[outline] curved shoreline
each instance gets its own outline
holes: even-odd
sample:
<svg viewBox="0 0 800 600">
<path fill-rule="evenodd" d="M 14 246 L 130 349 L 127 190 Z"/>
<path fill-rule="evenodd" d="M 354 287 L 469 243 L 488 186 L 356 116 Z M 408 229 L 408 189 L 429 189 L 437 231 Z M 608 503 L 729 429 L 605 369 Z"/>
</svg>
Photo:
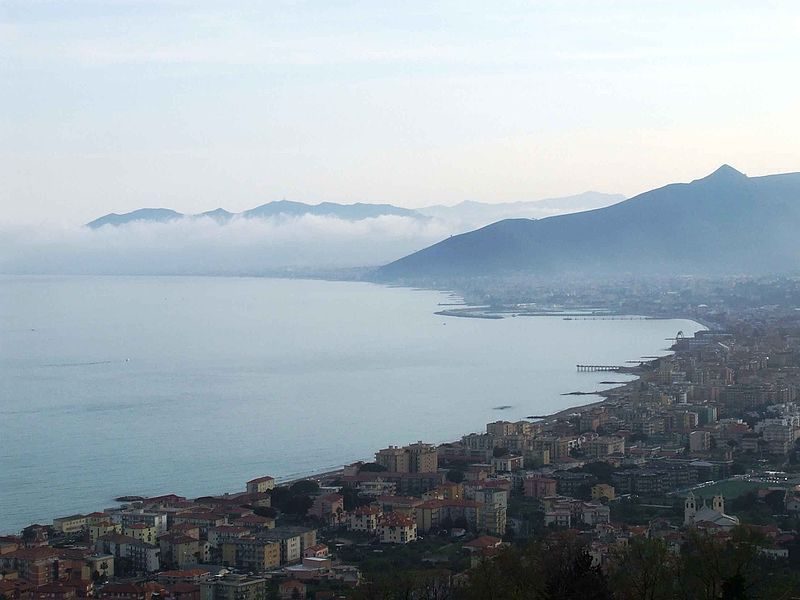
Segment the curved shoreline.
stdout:
<svg viewBox="0 0 800 600">
<path fill-rule="evenodd" d="M 290 482 L 302 479 L 316 478 L 324 480 L 329 479 L 341 471 L 341 469 L 333 468 L 332 464 L 324 465 L 324 462 L 322 467 L 312 468 L 307 470 L 303 469 L 290 469 L 288 473 L 282 477 L 280 475 L 276 476 L 277 481 L 283 483 L 290 483 Z M 596 406 L 609 399 L 607 395 L 619 389 L 619 385 L 614 387 L 606 390 L 599 390 L 593 393 L 589 392 L 583 392 L 579 395 L 595 395 L 598 399 L 581 399 L 585 401 L 583 403 L 573 406 L 568 406 L 564 408 L 560 408 L 555 412 L 548 414 L 544 418 L 549 420 L 564 415 L 577 413 L 586 410 L 591 407 Z M 169 484 L 169 488 L 162 489 L 161 487 L 148 489 L 144 492 L 146 493 L 150 492 L 150 495 L 157 495 L 163 492 L 171 492 L 175 491 L 180 492 L 180 483 L 175 484 L 177 485 Z M 556 400 L 557 389 L 555 394 L 551 394 L 553 390 L 549 390 L 546 397 L 548 402 L 552 399 L 556 407 L 560 404 L 563 406 L 570 403 L 570 399 L 565 396 L 560 400 Z M 432 429 L 426 433 L 421 433 L 429 438 L 434 438 L 430 441 L 444 443 L 453 439 L 451 436 L 443 437 L 445 436 L 439 437 Z M 459 440 L 462 433 L 468 433 L 469 429 L 463 428 L 463 422 L 460 426 L 449 428 L 451 432 L 450 435 L 454 433 L 458 436 Z M 115 496 L 118 496 L 123 493 L 128 494 L 130 489 L 125 486 L 112 486 L 110 492 L 116 492 Z M 498 415 L 494 417 L 490 417 L 486 414 L 486 419 L 480 423 L 481 428 L 488 422 L 504 417 L 504 415 Z M 505 416 L 506 419 L 515 420 L 521 419 L 525 413 L 518 413 L 516 410 L 514 415 Z M 200 489 L 188 490 L 193 496 L 200 492 L 200 495 L 204 495 L 207 490 Z M 112 495 L 109 493 L 108 495 L 104 495 L 97 504 L 109 502 Z M 525 404 L 541 404 L 538 398 L 534 397 L 532 400 L 530 399 L 524 401 Z M 558 317 L 562 315 L 560 314 L 546 313 L 548 314 L 540 314 L 535 316 L 543 316 Z M 219 493 L 224 493 L 224 489 L 229 485 L 222 484 L 216 491 Z M 387 428 L 384 439 L 392 437 L 392 430 Z M 612 337 L 616 326 L 609 324 L 608 326 L 612 330 L 610 334 Z M 82 503 L 77 505 L 79 511 L 81 506 L 84 506 L 94 504 L 90 501 L 89 503 L 85 504 Z M 644 355 L 647 351 L 640 348 L 635 351 Z M 526 408 L 522 403 L 517 402 L 520 411 Z M 539 391 L 540 396 L 542 391 L 535 387 L 530 387 L 528 390 Z M 142 487 L 147 488 L 146 481 L 141 481 Z M 477 425 L 478 419 L 482 418 L 479 414 L 475 420 L 475 425 Z M 681 318 L 683 317 L 663 317 L 663 319 Z M 138 486 L 134 483 L 134 490 L 130 490 L 135 493 Z M 531 406 L 531 410 L 537 410 L 536 406 Z M 566 389 L 576 389 L 572 385 Z M 382 446 L 377 446 L 372 450 L 377 450 L 378 447 L 384 447 Z M 472 427 L 468 422 L 467 424 L 467 428 Z M 45 521 L 42 516 L 39 522 Z M 44 510 L 39 514 L 47 514 Z M 645 339 L 644 335 L 639 339 Z M 489 408 L 487 405 L 486 409 L 487 413 Z M 344 462 L 348 462 L 346 456 Z M 656 340 L 659 337 L 664 337 L 662 336 L 656 336 Z M 510 323 L 508 326 L 514 327 Z M 212 493 L 216 490 L 211 489 Z M 462 428 L 464 431 L 459 432 Z M 530 394 L 522 394 L 526 396 Z M 586 402 L 588 400 L 593 400 L 589 402 Z M 281 473 L 279 469 L 277 473 Z M 67 512 L 71 512 L 69 508 Z M 654 344 L 657 343 L 654 339 Z M 636 379 L 631 380 L 636 382 Z M 537 384 L 534 381 L 534 386 Z"/>
</svg>

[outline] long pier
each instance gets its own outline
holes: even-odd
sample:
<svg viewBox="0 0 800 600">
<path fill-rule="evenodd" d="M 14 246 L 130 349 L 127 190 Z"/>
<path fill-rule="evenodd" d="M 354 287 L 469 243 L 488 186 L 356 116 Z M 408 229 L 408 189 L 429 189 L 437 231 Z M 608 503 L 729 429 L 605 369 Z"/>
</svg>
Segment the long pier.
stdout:
<svg viewBox="0 0 800 600">
<path fill-rule="evenodd" d="M 624 368 L 618 365 L 582 365 L 578 364 L 580 365 L 576 365 L 578 372 L 607 372 L 618 371 Z"/>
</svg>

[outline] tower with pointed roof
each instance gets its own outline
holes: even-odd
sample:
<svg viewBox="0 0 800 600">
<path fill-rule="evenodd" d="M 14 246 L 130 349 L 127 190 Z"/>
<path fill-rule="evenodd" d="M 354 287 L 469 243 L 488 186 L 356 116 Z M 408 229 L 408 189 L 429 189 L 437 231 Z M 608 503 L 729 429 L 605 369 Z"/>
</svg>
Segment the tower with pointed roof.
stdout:
<svg viewBox="0 0 800 600">
<path fill-rule="evenodd" d="M 694 521 L 697 510 L 696 500 L 694 494 L 690 491 L 685 500 L 684 517 L 684 525 L 692 525 Z"/>
</svg>

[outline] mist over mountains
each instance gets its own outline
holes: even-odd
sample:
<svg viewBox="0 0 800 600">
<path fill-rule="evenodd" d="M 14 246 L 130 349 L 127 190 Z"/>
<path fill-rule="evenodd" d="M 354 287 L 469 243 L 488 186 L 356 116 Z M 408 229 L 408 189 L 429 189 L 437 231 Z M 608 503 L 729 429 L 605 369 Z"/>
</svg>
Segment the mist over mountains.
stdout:
<svg viewBox="0 0 800 600">
<path fill-rule="evenodd" d="M 793 173 L 750 178 L 725 164 L 709 176 L 691 182 L 667 185 L 608 207 L 539 220 L 515 219 L 503 220 L 475 231 L 452 237 L 383 267 L 375 274 L 377 279 L 414 281 L 518 273 L 552 276 L 571 274 L 598 276 L 620 274 L 647 275 L 706 275 L 784 273 L 797 271 L 800 261 L 800 173 Z"/>
<path fill-rule="evenodd" d="M 9 273 L 315 275 L 328 270 L 376 267 L 371 276 L 374 280 L 413 283 L 443 282 L 457 278 L 527 274 L 544 277 L 634 275 L 706 275 L 794 273 L 800 264 L 800 172 L 751 178 L 726 164 L 707 176 L 688 183 L 671 184 L 619 202 L 620 196 L 590 192 L 566 198 L 494 205 L 472 202 L 410 210 L 388 204 L 309 204 L 287 201 L 271 202 L 237 214 L 223 209 L 188 215 L 166 208 L 146 208 L 123 214 L 108 214 L 80 227 L 0 229 L 0 271 Z"/>
<path fill-rule="evenodd" d="M 344 204 L 324 202 L 317 205 L 285 200 L 270 202 L 239 213 L 233 213 L 221 208 L 197 214 L 184 214 L 168 208 L 142 208 L 123 214 L 111 213 L 87 223 L 88 228 L 97 229 L 107 225 L 120 226 L 141 222 L 162 223 L 184 219 L 196 219 L 209 218 L 219 223 L 226 223 L 234 219 L 267 219 L 311 216 L 337 218 L 347 221 L 356 221 L 387 216 L 395 216 L 423 220 L 431 218 L 439 219 L 465 231 L 508 218 L 542 218 L 554 215 L 582 211 L 610 205 L 625 200 L 624 196 L 617 194 L 607 194 L 589 191 L 578 195 L 532 201 L 511 202 L 494 204 L 472 201 L 465 201 L 453 206 L 437 205 L 415 209 L 409 209 L 387 204 L 372 204 L 366 203 Z"/>
<path fill-rule="evenodd" d="M 315 216 L 336 218 L 348 221 L 355 221 L 384 216 L 396 216 L 414 218 L 425 218 L 422 214 L 415 211 L 386 204 L 373 204 L 357 203 L 349 205 L 326 202 L 315 205 L 282 200 L 264 204 L 252 209 L 237 213 L 233 213 L 221 208 L 197 214 L 186 215 L 170 209 L 160 208 L 145 208 L 122 214 L 111 213 L 87 223 L 88 227 L 95 229 L 108 225 L 120 226 L 136 222 L 150 222 L 160 223 L 183 219 L 209 218 L 220 223 L 225 223 L 235 218 L 253 219 L 258 218 L 266 219 L 278 217 L 300 217 L 310 215 Z"/>
<path fill-rule="evenodd" d="M 271 202 L 240 213 L 233 213 L 222 208 L 197 214 L 184 214 L 168 208 L 144 208 L 123 214 L 108 214 L 83 225 L 0 226 L 0 272 L 29 274 L 292 275 L 325 275 L 337 270 L 379 266 L 449 237 L 493 222 L 498 214 L 518 216 L 547 215 L 556 210 L 568 211 L 584 207 L 590 202 L 612 203 L 622 198 L 616 195 L 589 193 L 573 197 L 498 205 L 469 202 L 453 207 L 435 207 L 413 210 L 385 204 L 349 204 L 322 203 L 314 205 L 288 201 Z"/>
</svg>

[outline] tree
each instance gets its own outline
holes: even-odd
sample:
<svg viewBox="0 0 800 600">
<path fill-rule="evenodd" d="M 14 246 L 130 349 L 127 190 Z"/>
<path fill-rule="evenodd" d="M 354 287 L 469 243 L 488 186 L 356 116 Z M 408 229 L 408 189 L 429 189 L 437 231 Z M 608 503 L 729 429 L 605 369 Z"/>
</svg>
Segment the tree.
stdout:
<svg viewBox="0 0 800 600">
<path fill-rule="evenodd" d="M 454 483 L 459 483 L 463 482 L 465 478 L 465 474 L 462 470 L 456 469 L 450 469 L 446 475 L 447 480 Z"/>
<path fill-rule="evenodd" d="M 292 484 L 289 489 L 291 493 L 296 495 L 305 494 L 316 494 L 319 490 L 319 484 L 312 480 L 301 480 Z"/>
<path fill-rule="evenodd" d="M 360 506 L 366 505 L 372 502 L 370 498 L 360 495 L 357 489 L 345 487 L 338 492 L 343 496 L 344 509 L 347 511 L 351 511 Z"/>
<path fill-rule="evenodd" d="M 764 537 L 759 533 L 745 527 L 738 527 L 732 531 L 730 540 L 724 542 L 706 534 L 695 531 L 689 533 L 688 539 L 681 556 L 680 572 L 677 582 L 685 597 L 714 599 L 720 598 L 740 599 L 758 596 L 751 593 L 766 573 L 759 573 L 758 562 L 758 547 L 764 543 Z"/>
<path fill-rule="evenodd" d="M 738 462 L 734 462 L 731 466 L 731 474 L 736 475 L 744 474 L 746 471 L 745 467 L 742 463 Z"/>
<path fill-rule="evenodd" d="M 300 516 L 305 516 L 313 504 L 313 500 L 311 497 L 304 495 L 298 495 L 296 496 L 292 496 L 286 504 L 284 508 L 285 513 Z"/>
<path fill-rule="evenodd" d="M 272 507 L 264 507 L 258 506 L 253 509 L 254 514 L 263 517 L 275 519 L 277 515 L 277 510 Z"/>
<path fill-rule="evenodd" d="M 773 490 L 764 495 L 764 500 L 774 514 L 783 514 L 785 510 L 784 502 L 785 492 L 784 490 Z"/>
<path fill-rule="evenodd" d="M 610 578 L 617 597 L 621 600 L 667 600 L 672 598 L 672 581 L 675 574 L 674 560 L 663 540 L 652 540 L 635 538 L 613 557 Z"/>
<path fill-rule="evenodd" d="M 504 447 L 494 447 L 492 453 L 493 451 L 493 457 L 498 458 L 505 456 L 509 454 L 509 449 Z"/>
<path fill-rule="evenodd" d="M 574 472 L 580 472 L 592 474 L 600 483 L 611 483 L 612 479 L 612 475 L 615 469 L 609 463 L 601 461 L 596 461 L 594 462 L 588 463 L 581 467 L 570 470 Z"/>
</svg>

